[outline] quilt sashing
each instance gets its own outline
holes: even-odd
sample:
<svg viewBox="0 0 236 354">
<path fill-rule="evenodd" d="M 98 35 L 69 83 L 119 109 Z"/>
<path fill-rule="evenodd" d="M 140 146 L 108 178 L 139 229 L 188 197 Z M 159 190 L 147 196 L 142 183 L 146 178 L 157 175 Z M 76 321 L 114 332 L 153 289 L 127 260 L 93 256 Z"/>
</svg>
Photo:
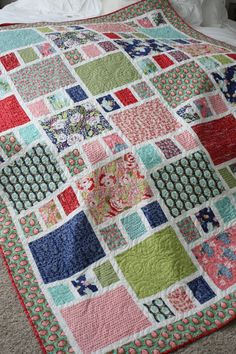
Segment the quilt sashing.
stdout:
<svg viewBox="0 0 236 354">
<path fill-rule="evenodd" d="M 235 48 L 206 37 L 195 31 L 181 20 L 165 0 L 145 0 L 110 15 L 84 21 L 55 24 L 14 25 L 0 28 L 0 230 L 1 253 L 43 353 L 107 353 L 111 354 L 140 353 L 168 353 L 187 343 L 212 332 L 235 318 L 236 250 L 236 151 L 235 87 L 236 61 Z"/>
</svg>

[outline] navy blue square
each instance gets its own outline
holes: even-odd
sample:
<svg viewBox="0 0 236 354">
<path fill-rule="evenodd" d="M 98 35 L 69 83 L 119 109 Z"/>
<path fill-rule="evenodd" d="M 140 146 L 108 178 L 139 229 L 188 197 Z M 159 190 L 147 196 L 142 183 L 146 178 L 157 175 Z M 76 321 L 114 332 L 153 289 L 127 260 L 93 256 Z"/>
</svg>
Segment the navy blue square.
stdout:
<svg viewBox="0 0 236 354">
<path fill-rule="evenodd" d="M 151 203 L 142 208 L 142 210 L 150 225 L 153 228 L 157 227 L 162 224 L 168 221 L 165 215 L 158 202 L 155 201 Z"/>
<path fill-rule="evenodd" d="M 74 102 L 79 102 L 88 98 L 87 94 L 85 92 L 80 85 L 77 85 L 77 86 L 67 89 L 66 90 L 66 91 L 71 98 Z"/>
<path fill-rule="evenodd" d="M 199 302 L 201 304 L 202 304 L 208 301 L 214 297 L 216 296 L 214 292 L 207 283 L 202 276 L 199 277 L 193 280 L 188 283 L 187 284 L 192 292 L 194 296 Z"/>
<path fill-rule="evenodd" d="M 105 112 L 110 112 L 118 109 L 121 107 L 118 104 L 110 94 L 107 95 L 102 97 L 101 97 L 97 99 L 98 103 L 101 105 Z"/>
<path fill-rule="evenodd" d="M 84 212 L 81 212 L 66 223 L 44 237 L 41 238 L 30 243 L 29 246 L 44 283 L 48 283 L 67 278 L 80 271 L 105 256 L 105 254 Z"/>
</svg>

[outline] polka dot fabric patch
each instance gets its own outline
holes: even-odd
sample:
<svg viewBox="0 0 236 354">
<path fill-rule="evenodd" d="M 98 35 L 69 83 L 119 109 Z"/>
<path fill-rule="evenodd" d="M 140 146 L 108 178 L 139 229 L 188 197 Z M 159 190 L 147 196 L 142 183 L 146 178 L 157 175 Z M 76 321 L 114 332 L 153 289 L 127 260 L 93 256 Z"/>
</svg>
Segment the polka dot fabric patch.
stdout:
<svg viewBox="0 0 236 354">
<path fill-rule="evenodd" d="M 44 353 L 74 354 L 167 354 L 182 346 L 218 329 L 235 318 L 236 252 L 236 144 L 235 88 L 236 58 L 235 48 L 197 32 L 182 21 L 166 0 L 143 0 L 109 15 L 84 20 L 50 24 L 20 24 L 0 27 L 0 249 L 15 287 Z"/>
</svg>

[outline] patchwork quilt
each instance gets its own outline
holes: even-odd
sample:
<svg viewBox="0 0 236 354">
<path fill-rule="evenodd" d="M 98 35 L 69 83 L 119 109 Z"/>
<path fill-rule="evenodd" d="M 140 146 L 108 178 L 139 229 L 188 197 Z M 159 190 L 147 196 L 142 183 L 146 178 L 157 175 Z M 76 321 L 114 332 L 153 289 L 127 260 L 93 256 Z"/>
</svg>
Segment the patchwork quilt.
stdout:
<svg viewBox="0 0 236 354">
<path fill-rule="evenodd" d="M 206 37 L 192 29 L 179 18 L 166 0 L 144 0 L 125 9 L 103 17 L 69 23 L 4 26 L 0 28 L 0 236 L 2 254 L 14 286 L 44 353 L 66 353 L 153 354 L 168 353 L 185 344 L 214 331 L 236 317 L 236 48 Z"/>
</svg>

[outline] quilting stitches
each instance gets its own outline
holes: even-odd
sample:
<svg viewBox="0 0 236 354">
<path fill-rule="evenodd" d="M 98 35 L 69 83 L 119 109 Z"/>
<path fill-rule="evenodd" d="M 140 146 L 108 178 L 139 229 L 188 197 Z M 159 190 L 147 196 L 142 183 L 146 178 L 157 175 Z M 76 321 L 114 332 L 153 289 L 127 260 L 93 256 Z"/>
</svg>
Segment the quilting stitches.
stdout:
<svg viewBox="0 0 236 354">
<path fill-rule="evenodd" d="M 66 180 L 63 172 L 49 148 L 44 144 L 39 143 L 31 149 L 23 156 L 10 163 L 5 167 L 1 171 L 0 184 L 15 209 L 18 213 L 29 208 L 44 199 L 61 186 Z"/>
<path fill-rule="evenodd" d="M 103 132 L 112 129 L 108 122 L 92 103 L 87 103 L 83 105 L 80 105 L 51 117 L 41 120 L 41 125 L 46 132 L 53 144 L 55 144 L 59 152 L 79 142 L 86 140 Z"/>
<path fill-rule="evenodd" d="M 199 151 L 185 158 L 179 160 L 151 174 L 151 176 L 155 184 L 173 217 L 176 217 L 180 215 L 185 211 L 190 210 L 196 206 L 206 202 L 209 198 L 213 198 L 221 194 L 224 190 L 222 183 L 211 164 L 208 158 L 204 152 Z"/>
</svg>

